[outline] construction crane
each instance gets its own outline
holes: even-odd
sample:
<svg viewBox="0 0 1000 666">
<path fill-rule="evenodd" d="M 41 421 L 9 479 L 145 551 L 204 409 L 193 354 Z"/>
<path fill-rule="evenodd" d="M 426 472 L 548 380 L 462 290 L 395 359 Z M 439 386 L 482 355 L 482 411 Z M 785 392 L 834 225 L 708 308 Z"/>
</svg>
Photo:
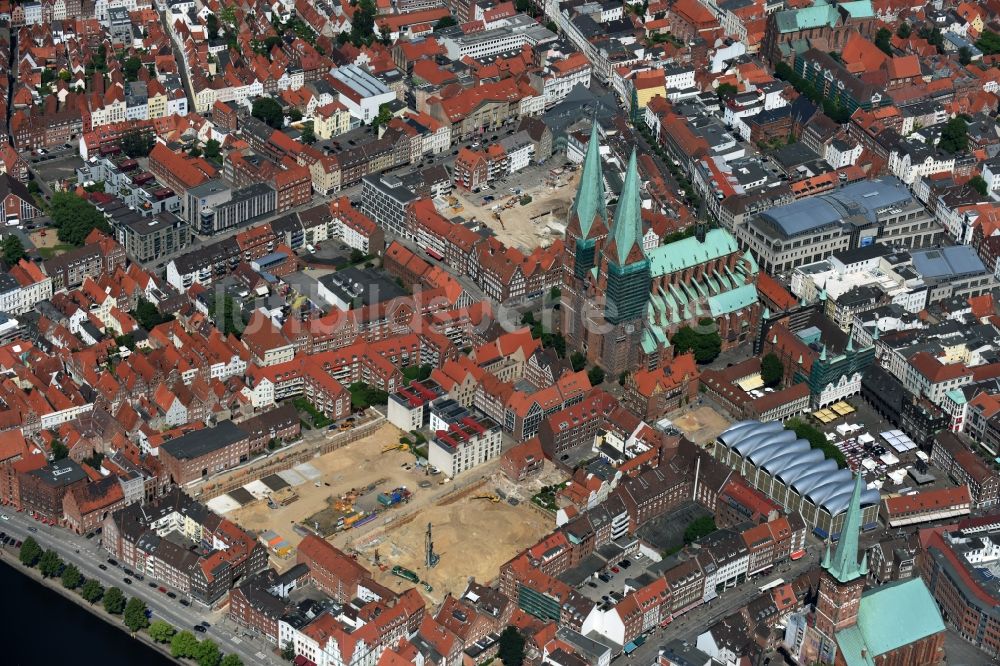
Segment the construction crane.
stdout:
<svg viewBox="0 0 1000 666">
<path fill-rule="evenodd" d="M 382 451 L 383 454 L 393 451 L 404 450 L 408 449 L 408 445 L 404 444 L 399 444 L 395 445 L 392 445 L 384 448 Z"/>
<path fill-rule="evenodd" d="M 490 502 L 495 504 L 500 503 L 501 499 L 495 495 L 478 495 L 471 498 L 477 500 L 481 499 L 485 500 L 489 500 Z"/>
</svg>

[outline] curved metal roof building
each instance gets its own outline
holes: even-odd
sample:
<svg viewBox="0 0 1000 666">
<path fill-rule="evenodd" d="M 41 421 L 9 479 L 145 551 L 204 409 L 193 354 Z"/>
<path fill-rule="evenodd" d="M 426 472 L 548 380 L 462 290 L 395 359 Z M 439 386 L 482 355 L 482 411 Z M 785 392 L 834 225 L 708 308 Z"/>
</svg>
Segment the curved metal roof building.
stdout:
<svg viewBox="0 0 1000 666">
<path fill-rule="evenodd" d="M 780 422 L 743 421 L 733 425 L 719 436 L 719 443 L 737 453 L 740 457 L 779 480 L 816 506 L 826 509 L 832 517 L 848 509 L 854 483 L 851 471 L 839 469 L 834 461 L 826 459 L 821 451 L 813 449 L 806 440 L 796 438 L 794 432 L 785 429 Z M 879 503 L 881 494 L 876 490 L 865 490 L 861 497 L 862 506 L 868 506 Z"/>
</svg>

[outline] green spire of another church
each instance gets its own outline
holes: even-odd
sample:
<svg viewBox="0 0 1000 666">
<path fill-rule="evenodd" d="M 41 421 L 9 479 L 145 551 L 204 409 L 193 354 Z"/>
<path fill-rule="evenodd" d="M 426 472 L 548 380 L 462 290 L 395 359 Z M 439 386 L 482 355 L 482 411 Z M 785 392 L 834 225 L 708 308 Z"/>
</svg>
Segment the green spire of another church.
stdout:
<svg viewBox="0 0 1000 666">
<path fill-rule="evenodd" d="M 579 220 L 581 232 L 581 238 L 586 239 L 590 232 L 595 215 L 600 215 L 602 219 L 607 220 L 607 215 L 602 164 L 600 154 L 600 142 L 598 130 L 598 124 L 595 118 L 592 124 L 592 129 L 576 195 L 570 211 L 571 216 L 575 213 Z"/>
<path fill-rule="evenodd" d="M 615 212 L 612 232 L 617 252 L 618 265 L 625 265 L 632 247 L 637 241 L 641 234 L 641 204 L 636 152 L 633 148 L 628 164 L 621 194 Z"/>
<path fill-rule="evenodd" d="M 867 574 L 867 561 L 864 557 L 859 565 L 857 558 L 859 535 L 862 524 L 861 496 L 865 486 L 861 473 L 856 476 L 855 484 L 845 517 L 838 544 L 832 556 L 824 558 L 823 567 L 834 577 L 842 583 L 846 583 L 861 577 Z"/>
</svg>

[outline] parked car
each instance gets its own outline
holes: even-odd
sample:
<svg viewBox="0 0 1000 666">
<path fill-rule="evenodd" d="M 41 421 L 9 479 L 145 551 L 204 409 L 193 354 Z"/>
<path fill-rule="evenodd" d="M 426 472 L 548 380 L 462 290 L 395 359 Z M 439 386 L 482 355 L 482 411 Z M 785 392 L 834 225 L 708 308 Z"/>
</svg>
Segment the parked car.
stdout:
<svg viewBox="0 0 1000 666">
<path fill-rule="evenodd" d="M 109 565 L 117 567 L 118 566 L 118 562 L 114 559 L 112 558 L 108 558 L 107 562 Z"/>
<path fill-rule="evenodd" d="M 172 592 L 173 591 L 169 591 L 166 593 L 168 597 L 172 599 L 176 599 L 177 597 L 176 593 Z"/>
<path fill-rule="evenodd" d="M 102 563 L 98 565 L 99 569 L 106 571 L 107 570 L 107 566 L 104 564 Z"/>
<path fill-rule="evenodd" d="M 182 605 L 186 607 L 191 605 L 189 601 L 185 599 L 182 599 L 178 602 Z"/>
<path fill-rule="evenodd" d="M 194 625 L 193 627 L 194 631 L 198 632 L 199 633 L 206 633 L 207 629 L 204 627 L 200 625 Z"/>
<path fill-rule="evenodd" d="M 130 578 L 126 577 L 124 579 L 123 577 L 123 582 L 128 585 L 130 585 L 132 584 L 132 580 Z"/>
</svg>

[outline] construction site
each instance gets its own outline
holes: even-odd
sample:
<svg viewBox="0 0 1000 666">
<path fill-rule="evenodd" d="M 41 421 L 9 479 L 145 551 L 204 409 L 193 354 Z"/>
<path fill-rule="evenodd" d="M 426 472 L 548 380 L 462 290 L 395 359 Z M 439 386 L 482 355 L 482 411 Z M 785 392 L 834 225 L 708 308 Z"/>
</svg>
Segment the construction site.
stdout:
<svg viewBox="0 0 1000 666">
<path fill-rule="evenodd" d="M 552 519 L 527 503 L 519 502 L 515 506 L 495 494 L 493 478 L 486 478 L 448 495 L 417 511 L 408 508 L 406 514 L 367 535 L 355 538 L 348 532 L 333 538 L 333 544 L 358 552 L 360 558 L 373 572 L 379 582 L 393 589 L 401 590 L 419 582 L 419 589 L 434 603 L 440 602 L 447 593 L 461 594 L 471 576 L 481 582 L 492 580 L 501 565 L 526 547 L 536 542 L 553 528 Z"/>
<path fill-rule="evenodd" d="M 271 492 L 265 490 L 278 483 L 264 483 L 272 477 L 253 482 L 212 500 L 209 506 L 246 528 L 262 534 L 269 531 L 292 547 L 291 555 L 304 534 L 314 532 L 324 537 L 370 523 L 385 512 L 397 510 L 399 505 L 429 501 L 431 488 L 441 490 L 443 478 L 415 465 L 415 458 L 406 447 L 398 444 L 402 432 L 388 423 L 370 435 L 273 476 L 286 481 L 286 486 Z M 266 488 L 261 492 L 256 492 L 257 483 Z M 272 549 L 272 554 L 283 556 Z"/>
<path fill-rule="evenodd" d="M 567 212 L 575 193 L 578 174 L 577 170 L 535 165 L 523 171 L 512 175 L 504 185 L 477 193 L 456 189 L 448 201 L 449 206 L 440 212 L 448 217 L 460 215 L 468 220 L 475 220 L 489 228 L 501 242 L 528 254 L 538 247 L 546 247 L 564 235 Z M 523 197 L 530 197 L 530 203 L 521 205 Z"/>
</svg>

